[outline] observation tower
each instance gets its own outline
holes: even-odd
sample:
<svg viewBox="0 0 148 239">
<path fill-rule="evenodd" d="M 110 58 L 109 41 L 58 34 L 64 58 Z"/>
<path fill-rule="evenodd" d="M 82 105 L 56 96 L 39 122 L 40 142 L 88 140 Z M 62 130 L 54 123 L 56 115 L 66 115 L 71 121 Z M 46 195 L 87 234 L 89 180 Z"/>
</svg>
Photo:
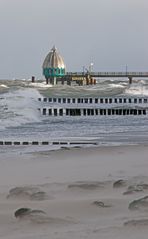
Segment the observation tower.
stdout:
<svg viewBox="0 0 148 239">
<path fill-rule="evenodd" d="M 58 52 L 56 47 L 54 45 L 53 47 L 46 57 L 43 63 L 43 67 L 42 65 L 43 71 L 43 75 L 44 75 L 46 79 L 46 80 L 47 85 L 49 83 L 53 85 L 56 85 L 57 83 L 57 81 L 59 81 L 61 77 L 65 76 L 65 71 L 66 67 L 63 59 L 59 53 Z"/>
</svg>

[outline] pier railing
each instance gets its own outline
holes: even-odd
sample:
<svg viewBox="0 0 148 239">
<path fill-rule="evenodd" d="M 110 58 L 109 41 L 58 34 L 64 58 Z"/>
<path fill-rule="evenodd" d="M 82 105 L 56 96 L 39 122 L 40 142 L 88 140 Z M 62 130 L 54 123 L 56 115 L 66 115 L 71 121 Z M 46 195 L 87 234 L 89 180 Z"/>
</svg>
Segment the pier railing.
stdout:
<svg viewBox="0 0 148 239">
<path fill-rule="evenodd" d="M 67 72 L 66 75 L 69 76 L 73 76 L 82 77 L 88 74 L 92 76 L 93 77 L 148 77 L 148 72 Z"/>
</svg>

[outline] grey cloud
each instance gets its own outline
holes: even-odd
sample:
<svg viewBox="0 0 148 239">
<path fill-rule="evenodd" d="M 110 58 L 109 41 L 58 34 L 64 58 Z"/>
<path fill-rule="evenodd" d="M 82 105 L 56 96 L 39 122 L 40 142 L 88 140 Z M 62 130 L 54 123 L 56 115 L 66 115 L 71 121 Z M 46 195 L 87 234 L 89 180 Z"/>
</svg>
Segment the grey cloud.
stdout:
<svg viewBox="0 0 148 239">
<path fill-rule="evenodd" d="M 33 75 L 41 78 L 42 72 L 41 66 L 45 56 L 55 43 L 64 58 L 69 71 L 81 70 L 84 65 L 86 66 L 93 61 L 95 70 L 122 70 L 127 63 L 130 70 L 147 70 L 148 52 L 147 45 L 148 33 L 147 26 L 148 16 L 147 12 L 148 8 L 148 2 L 144 0 L 65 0 L 14 0 L 0 0 L 0 29 L 1 37 L 0 52 L 1 58 L 0 62 L 1 68 L 1 74 L 0 78 L 10 78 L 14 77 L 23 78 L 27 78 Z"/>
</svg>

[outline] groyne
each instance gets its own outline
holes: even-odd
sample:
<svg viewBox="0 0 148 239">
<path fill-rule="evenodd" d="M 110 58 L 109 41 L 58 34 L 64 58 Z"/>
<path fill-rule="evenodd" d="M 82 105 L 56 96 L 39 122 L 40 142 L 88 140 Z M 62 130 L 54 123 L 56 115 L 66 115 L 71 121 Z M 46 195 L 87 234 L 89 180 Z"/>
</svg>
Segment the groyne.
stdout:
<svg viewBox="0 0 148 239">
<path fill-rule="evenodd" d="M 50 103 L 65 104 L 123 104 L 127 103 L 132 104 L 130 103 L 139 104 L 144 104 L 148 103 L 148 98 L 146 97 L 106 97 L 94 98 L 90 97 L 86 98 L 81 97 L 79 98 L 71 98 L 67 97 L 59 98 L 47 98 L 43 97 L 45 98 L 38 98 L 38 101 L 46 103 Z"/>
<path fill-rule="evenodd" d="M 140 109 L 131 109 L 127 108 L 121 109 L 122 108 L 116 109 L 104 109 L 86 108 L 42 108 L 37 109 L 41 112 L 41 115 L 56 116 L 92 116 L 96 116 L 101 115 L 99 116 L 108 115 L 124 115 L 122 116 L 131 115 L 145 115 L 147 114 L 147 110 L 142 108 Z"/>
<path fill-rule="evenodd" d="M 97 143 L 93 141 L 94 142 L 90 141 L 72 141 L 74 142 L 68 141 L 51 141 L 53 142 L 49 141 L 5 141 L 1 140 L 0 142 L 0 146 L 41 146 L 46 145 L 44 146 L 49 145 L 60 145 L 58 146 L 67 145 L 67 146 L 74 145 L 96 145 Z"/>
</svg>

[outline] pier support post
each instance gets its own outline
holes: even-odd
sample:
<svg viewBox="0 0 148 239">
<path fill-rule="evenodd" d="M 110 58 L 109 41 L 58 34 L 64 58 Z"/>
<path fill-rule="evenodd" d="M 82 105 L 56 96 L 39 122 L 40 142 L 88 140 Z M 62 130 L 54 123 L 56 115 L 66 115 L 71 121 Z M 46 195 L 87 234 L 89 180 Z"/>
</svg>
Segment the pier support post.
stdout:
<svg viewBox="0 0 148 239">
<path fill-rule="evenodd" d="M 64 85 L 64 79 L 61 80 L 62 85 Z"/>
<path fill-rule="evenodd" d="M 33 84 L 35 81 L 35 76 L 32 76 L 31 80 Z"/>
<path fill-rule="evenodd" d="M 67 81 L 67 85 L 71 86 L 69 85 L 71 85 L 71 80 L 69 78 Z"/>
<path fill-rule="evenodd" d="M 128 77 L 129 81 L 129 84 L 132 84 L 132 77 Z"/>
<path fill-rule="evenodd" d="M 46 84 L 48 84 L 48 78 L 46 78 Z"/>
<path fill-rule="evenodd" d="M 53 79 L 53 85 L 56 85 L 57 84 L 57 80 L 55 76 Z"/>
</svg>

